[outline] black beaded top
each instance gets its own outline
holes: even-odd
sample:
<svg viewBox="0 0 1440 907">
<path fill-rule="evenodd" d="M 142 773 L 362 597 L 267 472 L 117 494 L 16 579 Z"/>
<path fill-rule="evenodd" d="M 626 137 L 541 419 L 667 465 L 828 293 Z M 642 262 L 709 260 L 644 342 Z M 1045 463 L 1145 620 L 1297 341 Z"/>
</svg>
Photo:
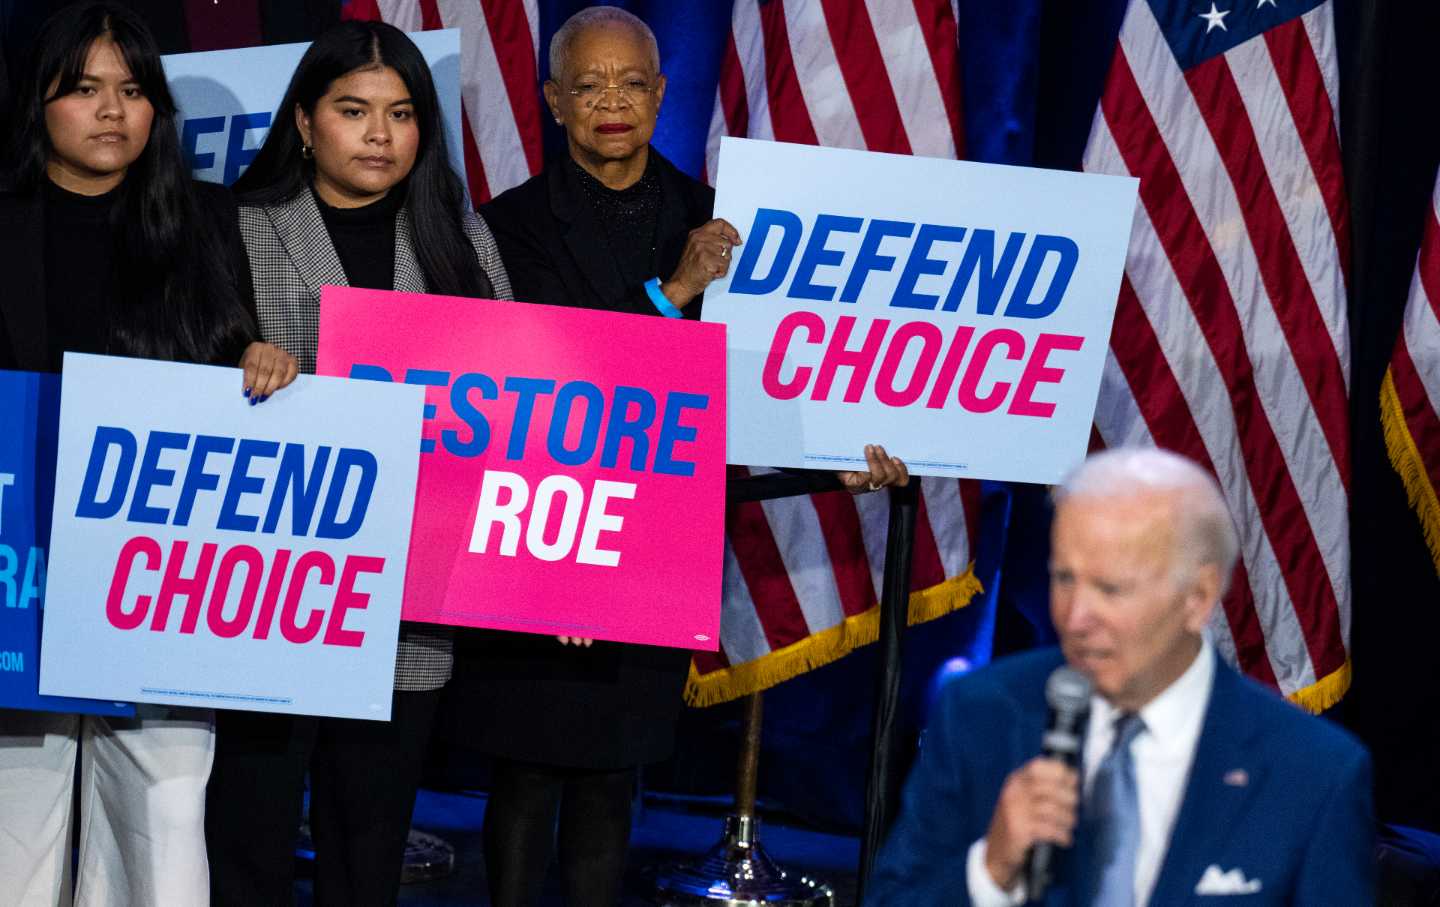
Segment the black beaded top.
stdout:
<svg viewBox="0 0 1440 907">
<path fill-rule="evenodd" d="M 634 288 L 655 276 L 655 240 L 659 215 L 663 199 L 655 156 L 650 154 L 645 171 L 637 182 L 622 190 L 610 189 L 572 160 L 568 162 L 577 174 L 584 194 L 592 206 L 606 243 L 627 287 Z"/>
</svg>

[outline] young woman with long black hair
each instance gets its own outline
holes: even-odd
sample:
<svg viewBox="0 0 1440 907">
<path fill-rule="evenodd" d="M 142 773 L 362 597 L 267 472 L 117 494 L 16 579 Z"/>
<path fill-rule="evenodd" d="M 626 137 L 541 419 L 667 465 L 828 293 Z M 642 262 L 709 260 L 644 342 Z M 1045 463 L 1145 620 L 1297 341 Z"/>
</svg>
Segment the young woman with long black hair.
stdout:
<svg viewBox="0 0 1440 907">
<path fill-rule="evenodd" d="M 140 18 L 115 3 L 90 3 L 64 8 L 38 34 L 15 99 L 6 180 L 0 190 L 0 265 L 8 284 L 0 299 L 0 368 L 58 372 L 66 350 L 225 365 L 246 361 L 245 390 L 263 397 L 294 374 L 294 360 L 276 348 L 257 343 L 249 278 L 228 192 L 191 182 L 173 125 L 175 110 L 154 40 Z M 0 710 L 0 872 L 6 904 L 53 905 L 69 899 L 72 797 L 77 749 L 80 757 L 81 819 L 76 904 L 199 904 L 209 896 L 202 826 L 205 787 L 213 751 L 213 715 L 207 710 L 140 706 L 135 719 Z"/>
<path fill-rule="evenodd" d="M 240 202 L 240 228 L 248 251 L 263 336 L 290 351 L 310 373 L 316 364 L 320 286 L 327 284 L 487 298 L 510 299 L 509 283 L 490 232 L 465 203 L 464 188 L 448 161 L 436 91 L 424 58 L 405 34 L 383 23 L 347 22 L 326 32 L 307 50 L 290 82 L 274 126 L 249 169 L 235 186 Z M 310 826 L 316 849 L 316 905 L 394 904 L 424 748 L 441 689 L 451 674 L 452 631 L 439 626 L 401 624 L 391 722 L 222 712 L 206 821 L 214 878 L 212 904 L 242 905 L 291 903 L 294 834 L 300 820 L 303 774 L 311 772 Z"/>
</svg>

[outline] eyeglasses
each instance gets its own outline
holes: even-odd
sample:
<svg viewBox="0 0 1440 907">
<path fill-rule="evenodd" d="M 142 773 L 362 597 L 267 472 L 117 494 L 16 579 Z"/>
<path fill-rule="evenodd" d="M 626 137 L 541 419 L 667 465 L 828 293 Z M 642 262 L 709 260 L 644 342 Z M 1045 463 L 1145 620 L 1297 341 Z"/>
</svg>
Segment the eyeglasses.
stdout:
<svg viewBox="0 0 1440 907">
<path fill-rule="evenodd" d="M 628 104 L 636 104 L 648 99 L 651 94 L 656 90 L 657 86 L 638 78 L 629 78 L 618 84 L 612 83 L 604 85 L 594 81 L 583 81 L 572 88 L 566 90 L 568 94 L 574 96 L 585 109 L 591 109 L 598 104 L 606 93 L 613 90 L 620 100 Z"/>
</svg>

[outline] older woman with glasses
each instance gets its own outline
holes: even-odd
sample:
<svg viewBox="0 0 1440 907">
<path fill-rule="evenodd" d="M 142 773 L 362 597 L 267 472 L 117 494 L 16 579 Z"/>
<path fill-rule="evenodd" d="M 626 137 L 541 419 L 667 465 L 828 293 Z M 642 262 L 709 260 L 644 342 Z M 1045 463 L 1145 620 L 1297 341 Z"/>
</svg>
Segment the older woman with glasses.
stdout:
<svg viewBox="0 0 1440 907">
<path fill-rule="evenodd" d="M 654 33 L 639 19 L 615 7 L 593 7 L 577 13 L 556 32 L 549 49 L 550 77 L 543 87 L 549 111 L 566 132 L 568 154 L 531 180 L 499 196 L 481 211 L 498 241 L 518 301 L 696 320 L 702 295 L 712 281 L 727 272 L 740 235 L 730 223 L 712 218 L 713 190 L 683 174 L 650 145 L 666 86 Z M 615 904 L 620 896 L 637 766 L 666 758 L 671 752 L 690 653 L 672 649 L 478 631 L 461 636 L 456 680 L 467 709 L 464 735 L 496 761 L 483 830 L 491 900 L 499 907 L 535 904 L 556 847 L 569 907 Z M 878 447 L 869 448 L 868 471 L 841 475 L 853 491 L 906 482 L 905 467 Z M 655 589 L 656 608 L 689 590 Z M 685 557 L 686 539 L 676 539 L 675 557 Z"/>
<path fill-rule="evenodd" d="M 593 7 L 576 14 L 555 34 L 550 46 L 551 77 L 543 87 L 549 110 L 566 132 L 568 155 L 525 184 L 501 195 L 482 211 L 501 244 L 509 268 L 519 274 L 515 298 L 531 302 L 698 319 L 698 299 L 712 279 L 728 271 L 730 249 L 741 240 L 735 228 L 711 216 L 713 190 L 682 173 L 649 145 L 666 88 L 654 35 L 641 20 L 615 7 Z"/>
</svg>

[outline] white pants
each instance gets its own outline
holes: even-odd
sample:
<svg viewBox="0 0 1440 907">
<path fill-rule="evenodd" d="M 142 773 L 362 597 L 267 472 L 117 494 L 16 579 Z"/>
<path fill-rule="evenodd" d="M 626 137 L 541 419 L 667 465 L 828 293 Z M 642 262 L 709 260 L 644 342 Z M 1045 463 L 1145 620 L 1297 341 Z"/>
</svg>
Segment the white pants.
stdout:
<svg viewBox="0 0 1440 907">
<path fill-rule="evenodd" d="M 214 752 L 213 712 L 139 705 L 134 720 L 0 709 L 0 907 L 50 907 L 70 903 L 71 822 L 77 742 L 80 754 L 78 869 L 74 884 L 74 905 L 85 907 L 207 907 L 209 899 L 209 876 L 204 840 L 205 791 Z"/>
</svg>

